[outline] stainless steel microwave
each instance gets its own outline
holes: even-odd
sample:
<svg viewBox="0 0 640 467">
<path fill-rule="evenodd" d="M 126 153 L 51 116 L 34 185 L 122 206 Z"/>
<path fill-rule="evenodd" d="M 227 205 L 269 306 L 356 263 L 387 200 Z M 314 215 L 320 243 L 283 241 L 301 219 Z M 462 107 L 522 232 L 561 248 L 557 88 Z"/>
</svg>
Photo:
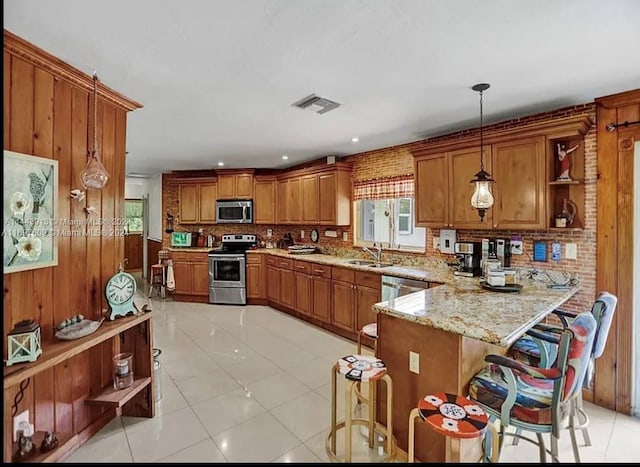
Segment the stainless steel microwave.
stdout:
<svg viewBox="0 0 640 467">
<path fill-rule="evenodd" d="M 253 200 L 216 200 L 216 223 L 220 224 L 227 223 L 253 223 Z"/>
</svg>

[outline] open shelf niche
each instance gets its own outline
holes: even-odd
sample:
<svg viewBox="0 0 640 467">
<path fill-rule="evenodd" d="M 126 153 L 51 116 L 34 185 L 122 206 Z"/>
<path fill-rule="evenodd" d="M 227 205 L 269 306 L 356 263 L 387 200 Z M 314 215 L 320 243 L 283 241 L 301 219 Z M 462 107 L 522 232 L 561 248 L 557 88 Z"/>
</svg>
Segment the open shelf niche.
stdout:
<svg viewBox="0 0 640 467">
<path fill-rule="evenodd" d="M 582 134 L 560 135 L 548 138 L 548 171 L 548 229 L 555 231 L 574 231 L 584 229 L 585 201 L 584 179 L 585 173 L 584 138 Z M 568 150 L 576 146 L 578 147 L 567 156 L 570 160 L 569 180 L 557 180 L 561 172 L 558 154 L 558 145 L 562 145 Z M 564 204 L 575 204 L 575 212 L 573 222 L 565 227 L 556 227 L 556 217 L 563 212 Z"/>
</svg>

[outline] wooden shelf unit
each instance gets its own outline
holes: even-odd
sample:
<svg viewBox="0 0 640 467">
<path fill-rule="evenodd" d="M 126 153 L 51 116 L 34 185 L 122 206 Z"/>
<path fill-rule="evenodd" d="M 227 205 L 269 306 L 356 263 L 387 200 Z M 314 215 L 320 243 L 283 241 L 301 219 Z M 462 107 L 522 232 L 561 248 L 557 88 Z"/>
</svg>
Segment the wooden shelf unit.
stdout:
<svg viewBox="0 0 640 467">
<path fill-rule="evenodd" d="M 111 386 L 105 389 L 103 392 L 85 400 L 85 405 L 92 405 L 113 407 L 119 409 L 142 390 L 151 383 L 151 377 L 139 377 L 134 379 L 133 385 L 125 389 L 117 390 Z"/>
<path fill-rule="evenodd" d="M 13 446 L 12 462 L 17 463 L 34 463 L 47 462 L 49 463 L 62 461 L 79 446 L 79 440 L 77 435 L 70 433 L 54 433 L 58 443 L 57 447 L 47 452 L 40 452 L 40 446 L 45 435 L 45 431 L 37 431 L 33 437 L 34 450 L 37 452 L 32 455 L 23 459 L 17 457 L 18 449 L 18 443 L 14 441 Z"/>
<path fill-rule="evenodd" d="M 18 364 L 4 368 L 4 389 L 18 384 L 22 381 L 71 358 L 113 337 L 150 319 L 152 313 L 146 313 L 133 316 L 121 317 L 111 321 L 106 320 L 97 331 L 85 337 L 69 341 L 59 341 L 42 344 L 43 353 L 37 361 Z"/>
</svg>

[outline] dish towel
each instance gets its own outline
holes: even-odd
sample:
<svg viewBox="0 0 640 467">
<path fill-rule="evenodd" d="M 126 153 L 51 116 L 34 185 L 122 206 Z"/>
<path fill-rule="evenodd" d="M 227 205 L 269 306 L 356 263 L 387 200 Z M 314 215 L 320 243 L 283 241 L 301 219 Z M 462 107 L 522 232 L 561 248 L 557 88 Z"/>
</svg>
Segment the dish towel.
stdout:
<svg viewBox="0 0 640 467">
<path fill-rule="evenodd" d="M 170 261 L 169 259 L 167 266 L 166 285 L 166 290 L 172 293 L 175 289 L 175 281 L 173 268 L 171 259 Z"/>
</svg>

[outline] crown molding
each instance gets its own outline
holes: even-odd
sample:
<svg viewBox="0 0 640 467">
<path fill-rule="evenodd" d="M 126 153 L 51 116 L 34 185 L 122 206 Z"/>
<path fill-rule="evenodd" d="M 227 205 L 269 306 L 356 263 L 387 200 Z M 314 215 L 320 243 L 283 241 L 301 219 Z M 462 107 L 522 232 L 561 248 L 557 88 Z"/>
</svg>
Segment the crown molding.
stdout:
<svg viewBox="0 0 640 467">
<path fill-rule="evenodd" d="M 50 73 L 55 77 L 67 81 L 73 85 L 89 92 L 93 92 L 93 77 L 84 73 L 40 48 L 5 29 L 4 30 L 4 51 Z M 143 107 L 143 105 L 121 94 L 106 86 L 98 80 L 97 87 L 97 91 L 98 97 L 126 111 L 131 111 Z"/>
</svg>

